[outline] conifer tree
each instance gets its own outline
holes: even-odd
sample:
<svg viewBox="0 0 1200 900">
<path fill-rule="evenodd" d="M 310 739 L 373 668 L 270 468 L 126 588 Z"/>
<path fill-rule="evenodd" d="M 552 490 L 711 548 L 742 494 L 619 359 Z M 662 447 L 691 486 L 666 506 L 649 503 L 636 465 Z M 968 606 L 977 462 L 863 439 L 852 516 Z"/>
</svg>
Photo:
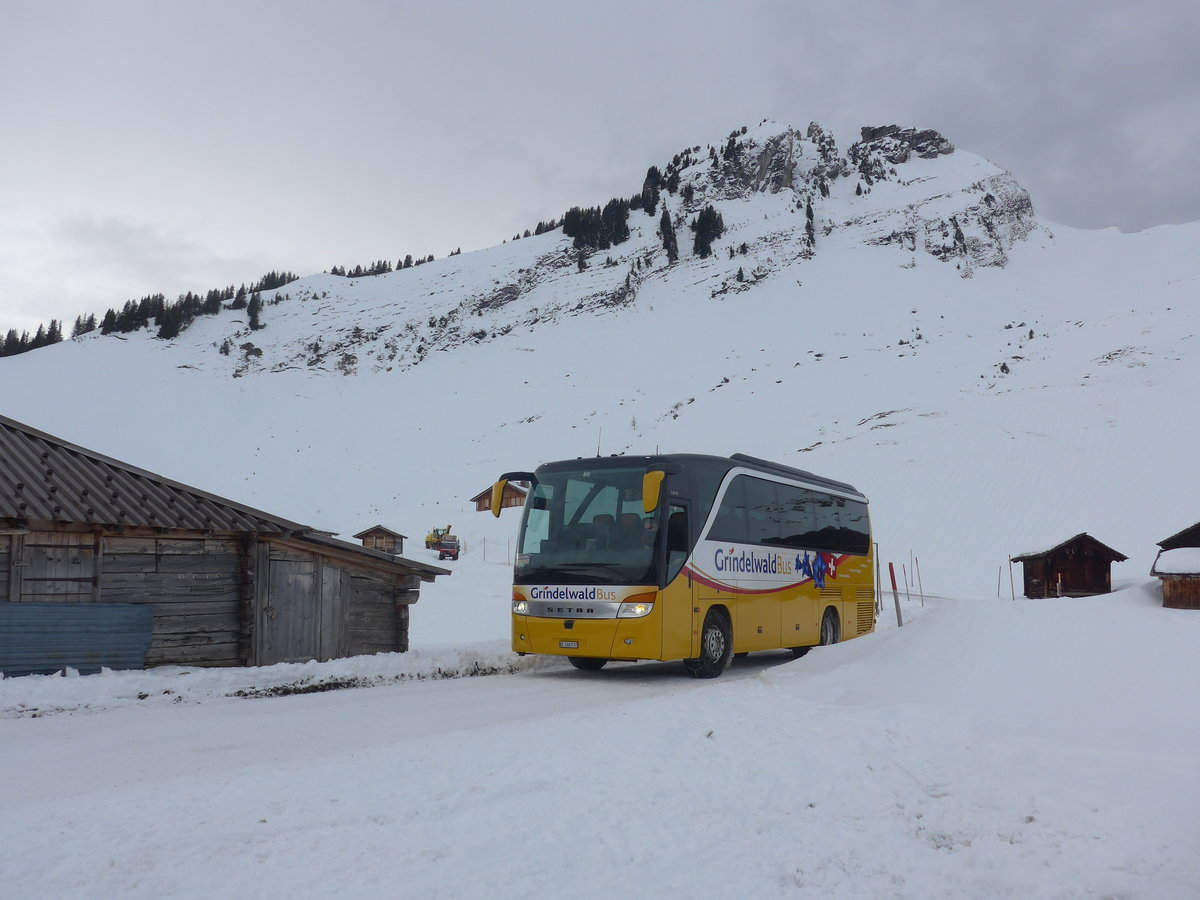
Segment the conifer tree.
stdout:
<svg viewBox="0 0 1200 900">
<path fill-rule="evenodd" d="M 644 180 L 641 197 L 642 206 L 650 217 L 655 215 L 663 179 L 661 174 L 657 167 L 651 166 L 648 170 Z"/>
<path fill-rule="evenodd" d="M 693 252 L 702 257 L 708 257 L 712 252 L 712 242 L 721 236 L 724 232 L 724 226 L 722 218 L 710 203 L 699 215 L 691 226 L 695 236 L 694 241 Z"/>
<path fill-rule="evenodd" d="M 247 309 L 248 323 L 251 330 L 259 330 L 264 327 L 260 319 L 262 304 L 261 298 L 259 294 L 255 292 L 249 302 Z"/>
<path fill-rule="evenodd" d="M 678 261 L 678 250 L 676 233 L 668 209 L 664 206 L 659 226 L 659 233 L 663 242 L 663 246 L 667 253 L 669 264 Z"/>
</svg>

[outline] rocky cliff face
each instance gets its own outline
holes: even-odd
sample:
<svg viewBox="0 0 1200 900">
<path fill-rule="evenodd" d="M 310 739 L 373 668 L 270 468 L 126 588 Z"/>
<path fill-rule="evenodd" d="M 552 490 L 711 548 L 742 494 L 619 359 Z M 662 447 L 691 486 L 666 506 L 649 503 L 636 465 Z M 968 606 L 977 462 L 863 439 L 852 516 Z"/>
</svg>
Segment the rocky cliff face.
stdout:
<svg viewBox="0 0 1200 900">
<path fill-rule="evenodd" d="M 863 127 L 860 138 L 842 153 L 831 133 L 815 122 L 802 131 L 768 121 L 734 131 L 717 144 L 690 147 L 677 154 L 641 187 L 639 201 L 658 189 L 656 202 L 629 209 L 629 239 L 602 249 L 579 247 L 559 229 L 485 250 L 379 276 L 353 279 L 317 275 L 289 285 L 285 294 L 266 299 L 264 331 L 234 331 L 223 343 L 237 374 L 297 367 L 343 374 L 417 365 L 439 350 L 492 340 L 565 317 L 591 315 L 636 304 L 647 291 L 676 290 L 713 298 L 752 291 L 763 281 L 786 273 L 802 281 L 805 265 L 831 246 L 864 254 L 892 253 L 899 269 L 925 264 L 954 266 L 961 277 L 971 277 L 980 267 L 1003 267 L 1013 246 L 1039 228 L 1028 194 L 1004 171 L 982 159 L 959 151 L 937 131 L 895 126 Z M 706 258 L 693 253 L 692 225 L 709 205 L 720 215 L 725 229 Z M 679 258 L 671 263 L 659 229 L 665 208 L 678 238 Z"/>
</svg>

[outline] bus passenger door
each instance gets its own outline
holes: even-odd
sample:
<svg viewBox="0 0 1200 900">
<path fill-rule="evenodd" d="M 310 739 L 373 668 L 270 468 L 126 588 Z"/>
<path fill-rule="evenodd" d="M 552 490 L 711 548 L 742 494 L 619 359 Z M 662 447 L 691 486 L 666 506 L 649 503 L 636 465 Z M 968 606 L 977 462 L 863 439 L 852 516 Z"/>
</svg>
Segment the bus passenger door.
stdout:
<svg viewBox="0 0 1200 900">
<path fill-rule="evenodd" d="M 673 499 L 668 506 L 663 544 L 666 568 L 665 587 L 661 595 L 664 608 L 662 615 L 662 657 L 667 658 L 689 658 L 694 656 L 692 650 L 693 610 L 696 604 L 696 585 L 684 566 L 689 556 L 690 544 L 689 520 L 686 502 Z"/>
</svg>

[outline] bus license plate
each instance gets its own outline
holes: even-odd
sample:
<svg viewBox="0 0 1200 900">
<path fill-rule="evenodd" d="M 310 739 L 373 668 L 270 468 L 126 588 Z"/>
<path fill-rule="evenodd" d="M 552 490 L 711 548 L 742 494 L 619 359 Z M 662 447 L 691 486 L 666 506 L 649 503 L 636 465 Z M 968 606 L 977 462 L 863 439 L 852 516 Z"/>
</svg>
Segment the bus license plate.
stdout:
<svg viewBox="0 0 1200 900">
<path fill-rule="evenodd" d="M 559 646 L 563 649 L 578 649 L 578 641 L 560 641 Z"/>
</svg>

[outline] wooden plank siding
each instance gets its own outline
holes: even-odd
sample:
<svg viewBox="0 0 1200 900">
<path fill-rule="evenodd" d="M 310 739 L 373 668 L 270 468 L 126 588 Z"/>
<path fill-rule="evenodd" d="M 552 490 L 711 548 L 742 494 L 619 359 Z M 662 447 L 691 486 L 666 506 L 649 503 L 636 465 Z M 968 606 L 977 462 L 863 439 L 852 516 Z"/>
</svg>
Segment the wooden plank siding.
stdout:
<svg viewBox="0 0 1200 900">
<path fill-rule="evenodd" d="M 10 574 L 12 554 L 11 550 L 13 542 L 18 538 L 14 535 L 0 536 L 0 602 L 8 602 L 10 594 Z"/>
<path fill-rule="evenodd" d="M 154 604 L 152 643 L 147 656 L 147 665 L 170 664 L 209 666 L 239 665 L 248 662 L 242 646 L 240 571 L 241 555 L 238 541 L 201 538 L 164 538 L 104 536 L 101 560 L 100 593 L 106 602 Z"/>
<path fill-rule="evenodd" d="M 268 665 L 282 661 L 325 660 L 365 653 L 407 651 L 409 605 L 416 601 L 422 576 L 397 573 L 393 564 L 339 548 L 308 544 L 271 535 L 154 534 L 145 528 L 116 534 L 93 530 L 34 531 L 0 536 L 0 602 L 102 603 L 152 606 L 152 642 L 144 660 L 147 666 L 169 664 L 199 666 Z"/>
<path fill-rule="evenodd" d="M 21 587 L 18 602 L 77 602 L 94 600 L 96 537 L 91 533 L 67 532 L 31 532 L 25 535 L 19 561 Z"/>
</svg>

